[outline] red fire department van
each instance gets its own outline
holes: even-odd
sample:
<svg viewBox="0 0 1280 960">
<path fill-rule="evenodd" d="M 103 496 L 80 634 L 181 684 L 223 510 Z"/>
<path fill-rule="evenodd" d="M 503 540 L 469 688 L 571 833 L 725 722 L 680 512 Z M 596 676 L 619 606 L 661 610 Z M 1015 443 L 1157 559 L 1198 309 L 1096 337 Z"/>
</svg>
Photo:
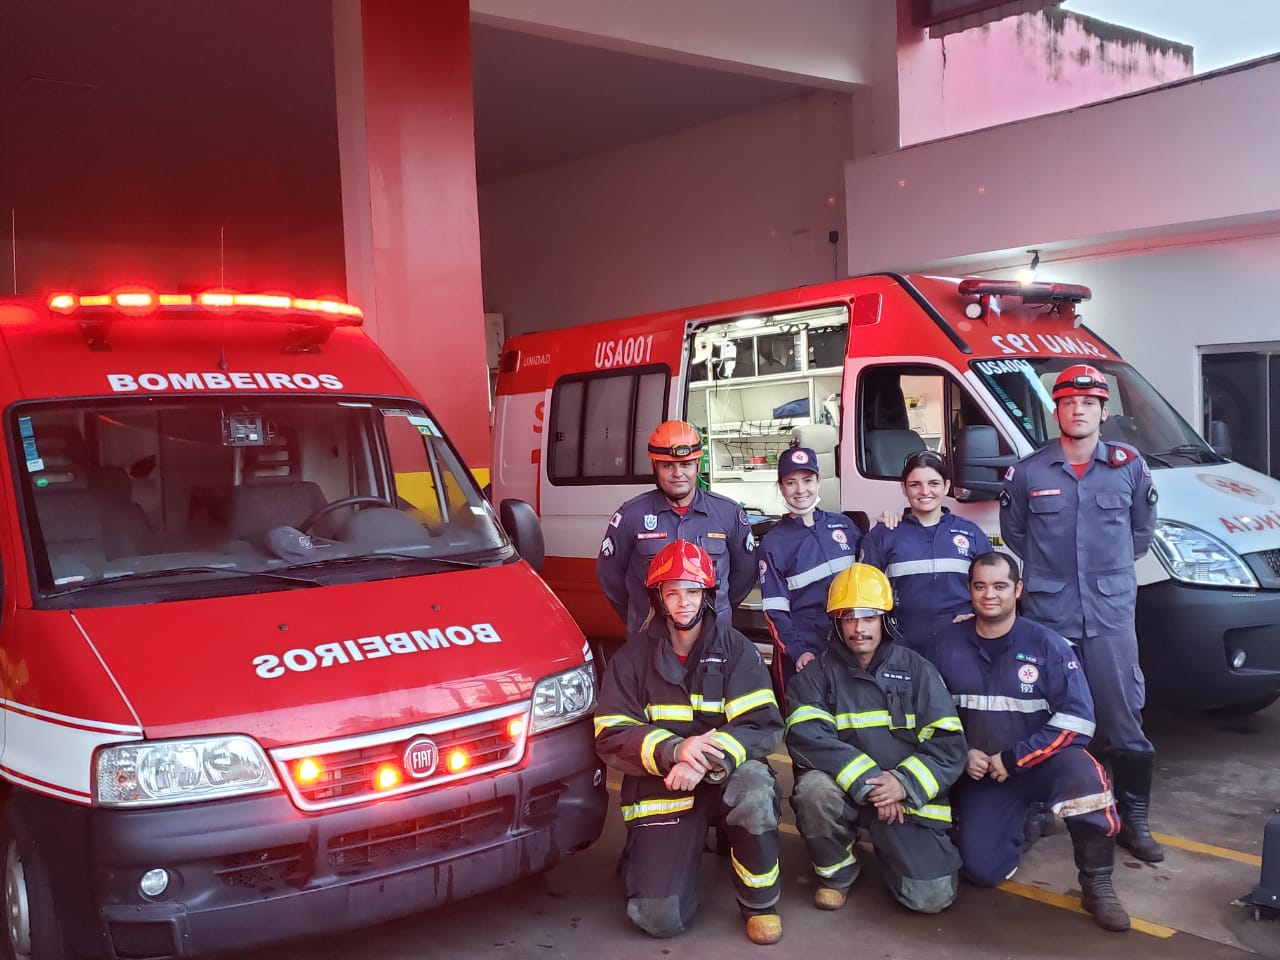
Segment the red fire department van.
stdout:
<svg viewBox="0 0 1280 960">
<path fill-rule="evenodd" d="M 1053 379 L 1068 365 L 1088 361 L 1111 380 L 1110 414 L 1102 435 L 1138 446 L 1152 468 L 1161 501 L 1153 550 L 1139 562 L 1138 635 L 1151 698 L 1201 707 L 1259 710 L 1280 694 L 1280 506 L 1280 483 L 1219 456 L 1109 344 L 1081 325 L 1077 307 L 1091 292 L 1082 286 L 920 276 L 876 275 L 634 318 L 513 337 L 504 345 L 495 404 L 494 496 L 523 498 L 540 514 L 548 551 L 543 575 L 591 638 L 620 638 L 623 625 L 598 589 L 594 566 L 611 513 L 625 500 L 654 484 L 645 444 L 654 425 L 669 417 L 689 419 L 704 435 L 703 483 L 743 504 L 761 534 L 785 507 L 776 487 L 777 455 L 794 441 L 815 449 L 820 460 L 822 508 L 849 512 L 861 521 L 905 506 L 899 480 L 905 455 L 926 446 L 949 454 L 956 474 L 953 509 L 975 521 L 998 543 L 998 498 L 1004 467 L 1057 436 L 1050 395 Z"/>
<path fill-rule="evenodd" d="M 542 536 L 529 505 L 503 502 L 499 517 L 477 489 L 442 428 L 399 372 L 360 329 L 360 310 L 336 301 L 219 292 L 195 296 L 128 289 L 99 295 L 60 294 L 41 302 L 0 299 L 1 385 L 8 454 L 2 461 L 0 675 L 4 685 L 1 842 L 9 955 L 41 960 L 191 956 L 370 924 L 484 891 L 547 868 L 600 835 L 608 795 L 593 747 L 594 668 L 582 633 L 530 565 L 541 562 Z"/>
</svg>

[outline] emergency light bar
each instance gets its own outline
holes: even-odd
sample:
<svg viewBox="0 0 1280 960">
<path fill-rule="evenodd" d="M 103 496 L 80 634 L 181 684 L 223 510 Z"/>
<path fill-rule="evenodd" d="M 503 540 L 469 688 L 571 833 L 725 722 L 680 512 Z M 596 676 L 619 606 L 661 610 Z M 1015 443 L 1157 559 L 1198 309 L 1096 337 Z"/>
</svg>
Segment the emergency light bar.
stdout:
<svg viewBox="0 0 1280 960">
<path fill-rule="evenodd" d="M 54 313 L 69 316 L 83 309 L 96 308 L 112 309 L 123 317 L 149 314 L 160 308 L 214 311 L 225 309 L 239 309 L 278 314 L 281 321 L 294 323 L 327 322 L 337 326 L 360 326 L 364 315 L 360 308 L 338 300 L 297 298 L 274 294 L 248 294 L 214 291 L 197 294 L 175 294 L 146 291 L 122 291 L 108 294 L 86 295 L 60 293 L 50 296 L 47 301 L 48 308 Z"/>
<path fill-rule="evenodd" d="M 313 352 L 328 339 L 335 327 L 362 326 L 363 313 L 360 308 L 338 300 L 297 298 L 281 294 L 248 294 L 225 291 L 210 291 L 198 294 L 161 293 L 147 290 L 121 290 L 104 294 L 85 295 L 58 293 L 48 297 L 47 306 L 52 313 L 77 319 L 90 349 L 94 351 L 111 350 L 107 337 L 111 326 L 115 321 L 152 315 L 157 311 L 225 317 L 224 311 L 251 314 L 253 319 L 290 325 L 285 347 L 286 352 Z"/>
<path fill-rule="evenodd" d="M 1051 303 L 1078 303 L 1091 299 L 1091 289 L 1084 285 L 1036 282 L 1023 284 L 1015 281 L 989 280 L 974 278 L 967 278 L 959 282 L 958 293 L 962 296 L 1017 296 L 1028 304 Z"/>
</svg>

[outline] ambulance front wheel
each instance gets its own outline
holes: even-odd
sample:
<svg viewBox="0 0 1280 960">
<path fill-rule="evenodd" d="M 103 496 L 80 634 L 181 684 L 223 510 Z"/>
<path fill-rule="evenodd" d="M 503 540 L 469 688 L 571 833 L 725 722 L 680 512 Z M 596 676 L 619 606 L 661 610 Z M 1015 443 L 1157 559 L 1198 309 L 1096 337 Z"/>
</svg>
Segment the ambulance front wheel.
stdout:
<svg viewBox="0 0 1280 960">
<path fill-rule="evenodd" d="M 10 808 L 5 813 L 0 831 L 0 845 L 4 858 L 4 905 L 5 921 L 4 956 L 10 960 L 73 960 L 74 955 L 63 938 L 57 917 L 49 875 L 42 853 Z"/>
</svg>

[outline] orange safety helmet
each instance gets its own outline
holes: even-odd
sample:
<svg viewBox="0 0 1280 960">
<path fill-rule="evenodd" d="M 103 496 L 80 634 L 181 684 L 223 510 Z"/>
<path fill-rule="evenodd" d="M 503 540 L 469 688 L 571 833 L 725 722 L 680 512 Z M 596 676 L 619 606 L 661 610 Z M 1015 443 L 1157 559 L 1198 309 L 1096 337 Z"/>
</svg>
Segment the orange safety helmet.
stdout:
<svg viewBox="0 0 1280 960">
<path fill-rule="evenodd" d="M 662 423 L 653 431 L 648 440 L 648 452 L 650 459 L 655 461 L 680 462 L 700 459 L 702 452 L 702 441 L 698 430 L 690 423 L 678 420 L 670 420 Z"/>
<path fill-rule="evenodd" d="M 714 589 L 716 585 L 716 576 L 713 562 L 705 550 L 696 544 L 683 540 L 676 540 L 662 549 L 651 561 L 647 572 L 646 587 L 657 588 L 661 583 L 669 581 L 688 581 L 699 585 L 706 589 Z"/>
<path fill-rule="evenodd" d="M 1100 370 L 1090 365 L 1076 364 L 1065 368 L 1057 377 L 1051 394 L 1055 402 L 1062 398 L 1077 396 L 1092 396 L 1104 401 L 1109 400 L 1109 388 L 1107 380 Z"/>
</svg>

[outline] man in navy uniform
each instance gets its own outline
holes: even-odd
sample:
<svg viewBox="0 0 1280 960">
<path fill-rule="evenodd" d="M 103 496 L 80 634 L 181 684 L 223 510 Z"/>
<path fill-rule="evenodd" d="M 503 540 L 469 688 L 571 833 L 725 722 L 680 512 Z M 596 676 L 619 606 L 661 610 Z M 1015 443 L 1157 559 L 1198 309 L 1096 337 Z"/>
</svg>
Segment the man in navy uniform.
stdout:
<svg viewBox="0 0 1280 960">
<path fill-rule="evenodd" d="M 732 499 L 697 488 L 697 476 L 702 450 L 701 438 L 695 426 L 683 421 L 665 421 L 649 437 L 648 453 L 654 467 L 656 488 L 626 501 L 609 520 L 597 561 L 597 576 L 605 595 L 626 626 L 628 637 L 639 632 L 651 608 L 645 581 L 650 562 L 665 547 L 679 539 L 700 545 L 713 560 L 717 582 L 715 593 L 716 610 L 722 623 L 731 623 L 733 609 L 750 593 L 758 577 L 754 538 L 745 512 Z"/>
<path fill-rule="evenodd" d="M 1032 804 L 1043 803 L 1065 819 L 1070 836 L 1081 890 L 1081 905 L 1104 930 L 1129 930 L 1129 917 L 1116 895 L 1113 883 L 1115 838 L 1120 820 L 1103 768 L 1086 749 L 1094 729 L 1093 703 L 1075 650 L 1054 631 L 1015 613 L 1023 585 L 1011 555 L 990 551 L 972 560 L 969 581 L 974 618 L 950 625 L 944 640 L 935 648 L 935 663 L 952 695 L 969 747 L 965 771 L 950 793 L 958 825 L 956 837 L 966 879 L 983 886 L 995 886 L 1014 874 L 1024 848 L 1023 823 Z"/>
<path fill-rule="evenodd" d="M 1148 466 L 1133 446 L 1100 440 L 1101 424 L 1106 420 L 1109 385 L 1104 375 L 1094 366 L 1079 364 L 1065 368 L 1055 381 L 1052 393 L 1061 437 L 1010 467 L 1001 499 L 1001 532 L 1006 544 L 1023 559 L 1026 586 L 1022 613 L 1066 637 L 1076 649 L 1089 684 L 1097 713 L 1096 750 L 1110 763 L 1123 826 L 1117 841 L 1145 862 L 1162 861 L 1164 850 L 1150 835 L 1148 814 L 1155 753 L 1141 726 L 1146 687 L 1139 663 L 1135 626 L 1136 580 L 1134 561 L 1147 552 L 1154 532 L 1157 498 Z"/>
</svg>

